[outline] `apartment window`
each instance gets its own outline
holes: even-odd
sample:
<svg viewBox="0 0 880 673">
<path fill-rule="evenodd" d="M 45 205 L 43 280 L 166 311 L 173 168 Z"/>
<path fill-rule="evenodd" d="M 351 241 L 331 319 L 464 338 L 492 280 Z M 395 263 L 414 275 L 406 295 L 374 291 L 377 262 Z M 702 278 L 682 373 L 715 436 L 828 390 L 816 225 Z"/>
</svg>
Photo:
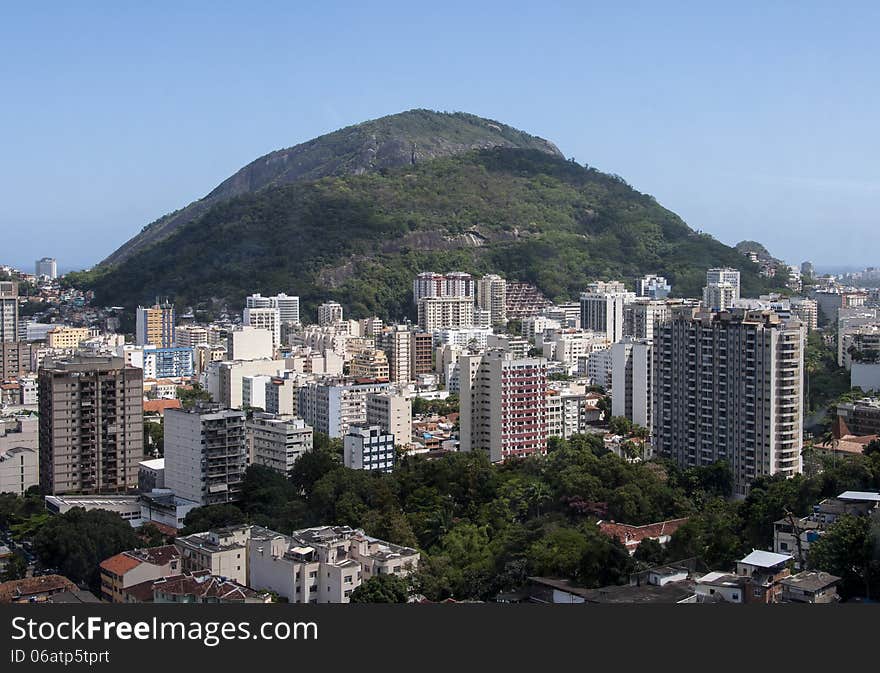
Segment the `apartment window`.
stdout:
<svg viewBox="0 0 880 673">
<path fill-rule="evenodd" d="M 344 583 L 347 584 L 351 584 L 353 581 L 353 577 L 351 576 L 345 576 L 344 579 Z"/>
<path fill-rule="evenodd" d="M 311 571 L 309 574 L 309 578 L 316 578 L 317 574 L 317 571 Z"/>
</svg>

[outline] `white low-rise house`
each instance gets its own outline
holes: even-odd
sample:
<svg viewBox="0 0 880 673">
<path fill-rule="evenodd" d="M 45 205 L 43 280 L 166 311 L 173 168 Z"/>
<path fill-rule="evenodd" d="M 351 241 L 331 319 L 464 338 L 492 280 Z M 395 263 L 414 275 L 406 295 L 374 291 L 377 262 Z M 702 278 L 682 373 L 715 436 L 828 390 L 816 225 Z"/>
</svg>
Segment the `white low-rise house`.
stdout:
<svg viewBox="0 0 880 673">
<path fill-rule="evenodd" d="M 243 525 L 223 528 L 176 538 L 174 542 L 180 553 L 183 572 L 207 570 L 213 575 L 229 578 L 241 584 L 248 585 L 247 544 L 251 534 L 251 526 Z"/>
<path fill-rule="evenodd" d="M 262 590 L 274 591 L 292 603 L 348 603 L 353 590 L 371 577 L 385 574 L 405 576 L 417 568 L 419 552 L 367 536 L 362 530 L 339 526 L 326 526 L 299 530 L 289 536 L 256 527 L 252 529 L 248 543 L 248 560 L 249 586 Z"/>
<path fill-rule="evenodd" d="M 710 572 L 700 578 L 696 581 L 695 591 L 698 603 L 713 602 L 742 603 L 746 601 L 747 579 L 730 573 L 720 572 Z"/>
</svg>

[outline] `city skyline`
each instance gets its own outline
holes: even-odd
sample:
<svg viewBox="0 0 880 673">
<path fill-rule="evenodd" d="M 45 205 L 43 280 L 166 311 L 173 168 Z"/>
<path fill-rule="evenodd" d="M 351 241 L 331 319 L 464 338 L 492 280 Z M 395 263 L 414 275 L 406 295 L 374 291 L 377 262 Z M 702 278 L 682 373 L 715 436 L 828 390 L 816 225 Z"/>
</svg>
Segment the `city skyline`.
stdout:
<svg viewBox="0 0 880 673">
<path fill-rule="evenodd" d="M 466 111 L 503 122 L 556 143 L 565 155 L 621 177 L 681 216 L 692 227 L 731 245 L 743 239 L 759 240 L 776 256 L 794 264 L 810 258 L 819 264 L 870 266 L 877 241 L 873 120 L 876 116 L 876 47 L 870 31 L 877 8 L 861 3 L 844 8 L 738 6 L 735 11 L 640 7 L 628 12 L 596 7 L 543 7 L 500 13 L 495 6 L 468 7 L 468 22 L 452 7 L 448 14 L 387 5 L 379 10 L 349 6 L 341 23 L 332 18 L 341 8 L 294 8 L 268 3 L 263 12 L 198 7 L 150 9 L 60 8 L 47 15 L 32 7 L 17 7 L 0 31 L 0 53 L 18 68 L 3 73 L 10 104 L 0 112 L 6 161 L 0 171 L 5 209 L 0 224 L 10 237 L 9 263 L 26 268 L 43 255 L 57 256 L 62 271 L 94 265 L 153 220 L 202 197 L 229 175 L 259 156 L 351 124 L 417 107 Z M 361 36 L 381 27 L 397 27 L 399 39 L 361 49 Z M 332 21 L 339 28 L 330 50 L 319 27 Z M 828 247 L 827 231 L 844 231 L 850 235 Z M 429 39 L 413 27 L 430 24 Z"/>
</svg>

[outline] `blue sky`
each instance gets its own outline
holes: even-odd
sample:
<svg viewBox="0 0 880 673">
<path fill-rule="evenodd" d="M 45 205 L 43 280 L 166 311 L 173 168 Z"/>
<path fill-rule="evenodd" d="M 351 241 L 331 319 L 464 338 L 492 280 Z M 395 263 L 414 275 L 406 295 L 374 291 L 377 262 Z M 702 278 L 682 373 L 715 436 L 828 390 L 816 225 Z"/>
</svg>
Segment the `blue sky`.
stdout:
<svg viewBox="0 0 880 673">
<path fill-rule="evenodd" d="M 708 10 L 707 3 L 453 2 L 318 3 L 46 3 L 35 1 L 0 5 L 0 261 L 30 268 L 37 256 L 52 255 L 65 270 L 97 262 L 152 220 L 207 193 L 220 181 L 256 157 L 349 124 L 416 107 L 466 111 L 497 119 L 555 142 L 567 156 L 621 176 L 702 230 L 730 244 L 746 238 L 761 240 L 776 255 L 795 263 L 808 258 L 824 264 L 880 265 L 880 133 L 880 42 L 875 38 L 880 9 L 877 3 L 739 2 Z"/>
</svg>

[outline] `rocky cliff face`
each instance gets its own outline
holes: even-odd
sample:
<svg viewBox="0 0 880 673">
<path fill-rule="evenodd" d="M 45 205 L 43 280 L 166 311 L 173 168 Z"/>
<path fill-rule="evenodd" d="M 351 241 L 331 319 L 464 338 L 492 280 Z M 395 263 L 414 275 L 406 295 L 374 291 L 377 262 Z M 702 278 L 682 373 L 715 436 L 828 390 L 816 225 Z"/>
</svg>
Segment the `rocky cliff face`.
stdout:
<svg viewBox="0 0 880 673">
<path fill-rule="evenodd" d="M 257 159 L 220 184 L 206 196 L 171 214 L 164 216 L 146 227 L 107 258 L 101 265 L 114 265 L 166 238 L 176 230 L 201 216 L 217 203 L 245 194 L 304 180 L 313 180 L 331 176 L 354 175 L 413 164 L 478 149 L 501 147 L 536 149 L 562 158 L 561 153 L 553 143 L 494 121 L 463 113 L 442 113 L 425 110 L 413 110 L 344 128 L 287 149 L 278 150 Z"/>
</svg>

